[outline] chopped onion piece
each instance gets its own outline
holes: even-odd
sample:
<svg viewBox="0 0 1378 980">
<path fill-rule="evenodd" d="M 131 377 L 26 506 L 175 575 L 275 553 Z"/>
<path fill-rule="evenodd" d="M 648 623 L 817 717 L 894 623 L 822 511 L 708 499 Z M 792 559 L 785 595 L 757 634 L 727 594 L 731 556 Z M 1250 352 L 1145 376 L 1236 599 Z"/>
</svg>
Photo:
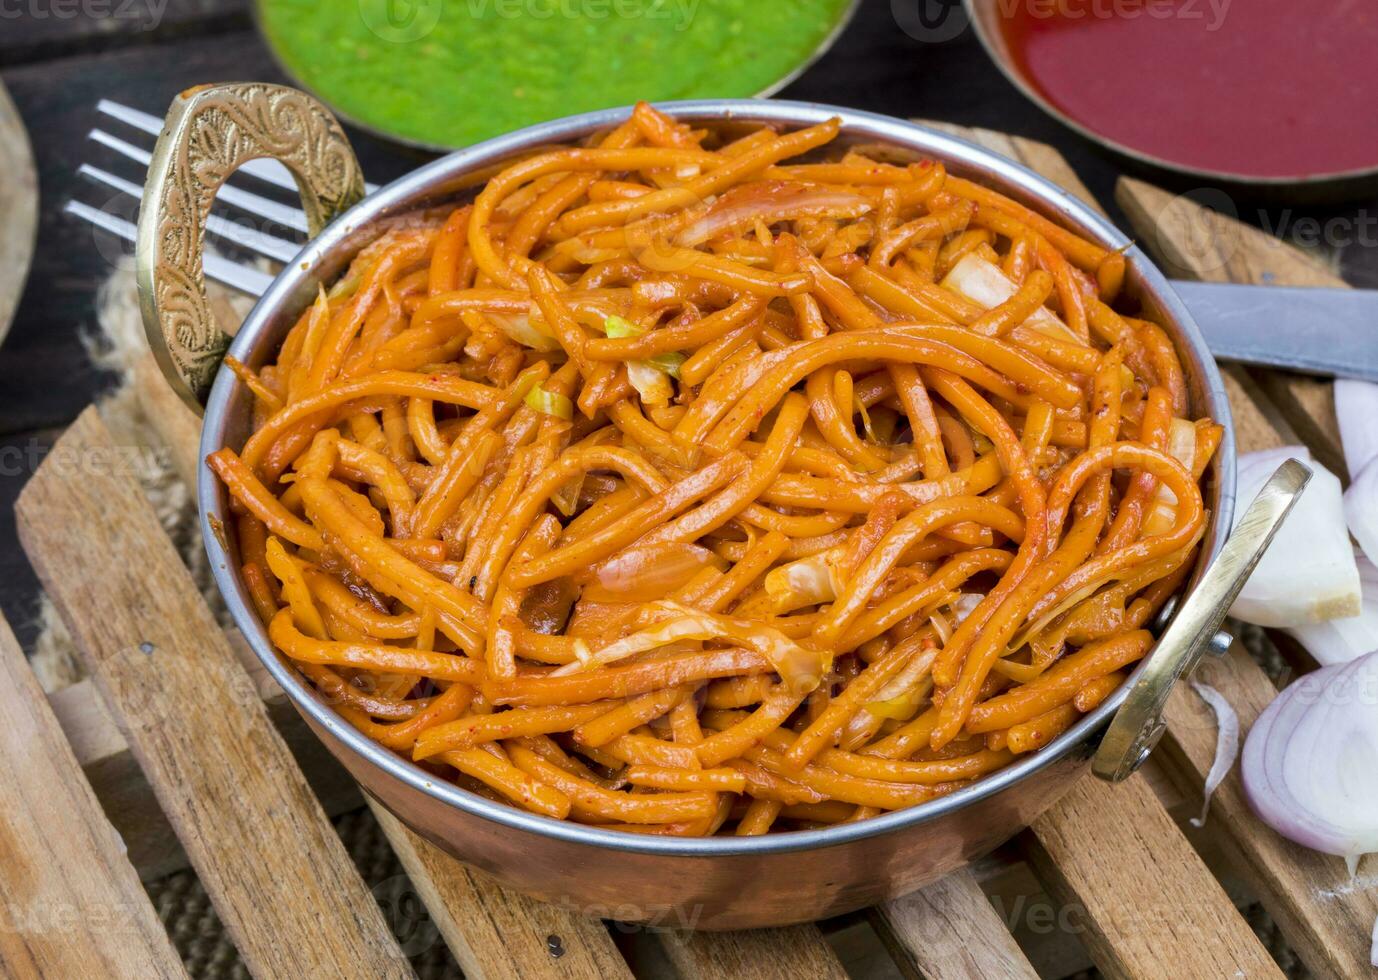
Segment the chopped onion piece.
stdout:
<svg viewBox="0 0 1378 980">
<path fill-rule="evenodd" d="M 562 666 L 553 671 L 554 675 L 569 674 L 593 667 L 619 661 L 636 654 L 686 641 L 726 640 L 734 642 L 763 656 L 793 692 L 805 694 L 817 688 L 832 665 L 832 654 L 828 651 L 810 650 L 800 645 L 775 628 L 756 622 L 703 612 L 674 602 L 664 601 L 649 607 L 648 612 L 656 624 L 621 639 L 595 652 L 586 660 Z"/>
<path fill-rule="evenodd" d="M 1334 383 L 1335 407 L 1347 469 L 1351 477 L 1357 477 L 1374 459 L 1378 459 L 1378 384 L 1350 379 L 1337 379 Z"/>
<path fill-rule="evenodd" d="M 991 309 L 1010 299 L 1018 290 L 1018 286 L 995 264 L 971 251 L 959 261 L 942 281 L 940 285 L 962 295 L 985 309 Z M 1045 307 L 1041 307 L 1026 321 L 1030 327 L 1058 340 L 1082 345 L 1086 344 L 1058 317 Z"/>
<path fill-rule="evenodd" d="M 565 484 L 552 493 L 550 500 L 563 517 L 569 518 L 573 516 L 578 508 L 578 502 L 586 477 L 586 473 L 581 475 Z"/>
<path fill-rule="evenodd" d="M 1378 462 L 1371 461 L 1354 479 L 1344 496 L 1344 516 L 1352 535 L 1370 561 L 1378 561 Z M 1378 427 L 1378 418 L 1374 418 L 1373 424 Z"/>
<path fill-rule="evenodd" d="M 1318 663 L 1326 666 L 1351 661 L 1371 651 L 1378 650 L 1378 568 L 1362 554 L 1357 554 L 1356 560 L 1361 582 L 1361 611 L 1359 615 L 1291 628 L 1287 632 L 1295 638 Z"/>
<path fill-rule="evenodd" d="M 643 403 L 649 405 L 665 405 L 669 403 L 674 393 L 669 377 L 666 373 L 644 361 L 633 361 L 627 363 L 628 380 L 637 391 Z"/>
<path fill-rule="evenodd" d="M 1314 472 L 1310 481 L 1230 610 L 1232 616 L 1260 626 L 1284 628 L 1360 615 L 1361 607 L 1359 573 L 1342 515 L 1342 496 L 1339 480 L 1311 457 L 1305 447 L 1291 446 L 1242 455 L 1238 465 L 1236 527 L 1246 508 L 1278 466 L 1291 457 L 1306 463 Z"/>
<path fill-rule="evenodd" d="M 684 247 L 693 247 L 729 233 L 739 233 L 752 228 L 758 223 L 767 227 L 782 221 L 806 218 L 854 219 L 871 211 L 873 206 L 867 198 L 851 192 L 825 186 L 804 184 L 793 181 L 757 180 L 728 190 L 702 212 L 702 216 L 676 235 L 675 244 Z"/>
<path fill-rule="evenodd" d="M 946 617 L 942 614 L 940 610 L 936 610 L 929 616 L 929 621 L 937 635 L 940 642 L 945 646 L 950 642 L 953 630 Z"/>
<path fill-rule="evenodd" d="M 953 616 L 953 626 L 959 626 L 964 622 L 986 597 L 981 593 L 960 593 L 958 597 L 951 605 Z"/>
<path fill-rule="evenodd" d="M 864 705 L 865 710 L 876 717 L 889 720 L 908 721 L 913 717 L 924 698 L 924 694 L 913 692 L 882 700 L 876 700 L 869 702 Z"/>
<path fill-rule="evenodd" d="M 597 565 L 591 572 L 592 580 L 583 590 L 582 596 L 592 601 L 607 602 L 648 602 L 662 599 L 684 585 L 703 569 L 710 566 L 723 570 L 726 563 L 710 550 L 694 544 L 671 542 L 645 546 L 632 546 Z"/>
<path fill-rule="evenodd" d="M 1262 820 L 1287 839 L 1320 852 L 1346 858 L 1353 874 L 1362 855 L 1378 851 L 1378 742 L 1378 655 L 1377 651 L 1346 664 L 1324 667 L 1292 683 L 1261 714 L 1246 739 L 1242 766 L 1243 788 L 1252 808 Z"/>
<path fill-rule="evenodd" d="M 1217 690 L 1193 679 L 1190 685 L 1214 712 L 1217 722 L 1217 743 L 1215 756 L 1204 786 L 1204 798 L 1200 816 L 1190 820 L 1194 827 L 1204 827 L 1213 795 L 1228 774 L 1239 754 L 1240 728 L 1237 715 L 1227 699 Z"/>
<path fill-rule="evenodd" d="M 780 615 L 805 606 L 829 602 L 835 599 L 841 584 L 834 565 L 842 556 L 842 548 L 835 548 L 777 567 L 767 574 L 764 585 L 775 612 Z"/>
<path fill-rule="evenodd" d="M 540 386 L 535 386 L 526 395 L 524 400 L 526 405 L 535 410 L 567 421 L 573 419 L 573 403 L 567 396 L 554 392 L 549 391 Z"/>
<path fill-rule="evenodd" d="M 931 669 L 939 648 L 935 646 L 930 646 L 913 657 L 900 672 L 878 692 L 873 700 L 864 706 L 867 711 L 876 717 L 907 722 L 917 713 L 919 707 L 928 697 L 932 689 Z"/>
<path fill-rule="evenodd" d="M 1143 533 L 1149 536 L 1163 534 L 1170 530 L 1176 522 L 1177 512 L 1177 499 L 1174 493 L 1160 481 L 1153 500 L 1143 524 Z M 1168 452 L 1191 473 L 1195 460 L 1196 426 L 1186 419 L 1174 418 L 1170 422 Z"/>
</svg>

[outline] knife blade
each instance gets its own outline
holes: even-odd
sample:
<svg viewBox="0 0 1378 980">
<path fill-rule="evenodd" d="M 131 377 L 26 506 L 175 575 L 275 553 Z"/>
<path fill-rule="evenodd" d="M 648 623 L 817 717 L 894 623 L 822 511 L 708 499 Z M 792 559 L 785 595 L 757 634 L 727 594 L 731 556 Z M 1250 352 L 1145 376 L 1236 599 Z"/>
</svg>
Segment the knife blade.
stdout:
<svg viewBox="0 0 1378 980">
<path fill-rule="evenodd" d="M 1218 359 L 1330 376 L 1378 381 L 1378 292 L 1358 289 L 1262 286 L 1245 284 L 1176 281 L 1172 284 L 1200 328 L 1209 347 Z"/>
</svg>

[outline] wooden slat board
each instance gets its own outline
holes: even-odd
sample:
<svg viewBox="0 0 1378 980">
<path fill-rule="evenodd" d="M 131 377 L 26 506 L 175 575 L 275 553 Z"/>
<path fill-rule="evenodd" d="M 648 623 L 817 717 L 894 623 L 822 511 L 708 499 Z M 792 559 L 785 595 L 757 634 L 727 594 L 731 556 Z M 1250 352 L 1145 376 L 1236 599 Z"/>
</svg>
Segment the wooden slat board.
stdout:
<svg viewBox="0 0 1378 980">
<path fill-rule="evenodd" d="M 1370 937 L 1378 911 L 1378 878 L 1371 866 L 1352 881 L 1341 859 L 1310 852 L 1283 839 L 1255 817 L 1245 799 L 1237 768 L 1213 796 L 1210 825 L 1310 969 L 1319 977 L 1370 976 Z M 1154 241 L 1181 273 L 1194 278 L 1314 286 L 1343 284 L 1328 272 L 1290 247 L 1243 225 L 1223 225 L 1227 220 L 1139 181 L 1123 181 L 1116 195 L 1132 220 L 1156 225 Z M 1265 386 L 1245 390 L 1250 400 L 1232 400 L 1237 417 L 1237 439 L 1240 452 L 1271 448 L 1297 438 L 1261 425 L 1259 402 L 1280 395 L 1290 400 L 1278 407 L 1303 434 L 1319 460 L 1344 475 L 1329 383 L 1273 372 Z M 1215 749 L 1215 726 L 1211 713 L 1190 690 L 1178 687 L 1167 708 L 1169 755 L 1185 782 L 1200 786 L 1211 766 Z M 1272 682 L 1238 645 L 1227 657 L 1201 665 L 1197 676 L 1222 692 L 1236 710 L 1245 733 L 1277 693 Z M 1201 239 L 1224 243 L 1224 255 L 1190 246 Z M 1175 222 L 1156 220 L 1163 213 L 1175 213 Z"/>
<path fill-rule="evenodd" d="M 85 775 L 124 842 L 129 859 L 143 880 L 155 880 L 187 866 L 186 855 L 130 747 L 91 679 L 87 678 L 51 694 L 48 700 Z M 245 668 L 265 704 L 270 719 L 300 767 L 328 816 L 359 808 L 363 801 L 356 783 L 308 728 L 236 630 L 227 633 L 231 649 Z"/>
<path fill-rule="evenodd" d="M 22 493 L 16 509 L 25 550 L 80 648 L 85 666 L 109 705 L 249 968 L 258 975 L 324 977 L 342 969 L 368 977 L 409 977 L 411 970 L 314 796 L 271 723 L 252 682 L 234 656 L 181 561 L 95 410 L 90 408 L 68 430 Z"/>
<path fill-rule="evenodd" d="M 569 980 L 615 980 L 632 975 L 603 924 L 597 919 L 581 916 L 505 889 L 483 873 L 472 870 L 406 828 L 384 808 L 370 800 L 370 806 L 466 977 L 472 980 L 514 980 L 547 977 Z"/>
<path fill-rule="evenodd" d="M 736 980 L 747 976 L 756 980 L 846 980 L 847 975 L 837 958 L 813 924 L 785 928 L 724 933 L 666 933 L 663 937 L 664 946 L 677 970 L 685 980 Z"/>
<path fill-rule="evenodd" d="M 1033 825 L 1037 846 L 1031 850 L 1037 872 L 1063 906 L 1085 912 L 1083 940 L 1100 970 L 1110 977 L 1158 977 L 1170 966 L 1176 976 L 1282 978 L 1282 973 L 1213 876 L 1157 802 L 1142 779 L 1137 776 L 1113 788 L 1114 798 L 1103 784 L 1085 779 Z M 1134 824 L 1121 824 L 1128 799 L 1136 803 Z"/>
<path fill-rule="evenodd" d="M 961 870 L 922 890 L 872 910 L 872 922 L 906 977 L 966 977 L 984 980 L 1035 980 L 1037 975 L 969 869 Z"/>
<path fill-rule="evenodd" d="M 6 916 L 0 932 L 0 972 L 11 978 L 52 977 L 165 978 L 185 977 L 182 964 L 126 856 L 120 841 L 100 807 L 7 622 L 0 617 L 0 799 L 0 903 Z"/>
</svg>

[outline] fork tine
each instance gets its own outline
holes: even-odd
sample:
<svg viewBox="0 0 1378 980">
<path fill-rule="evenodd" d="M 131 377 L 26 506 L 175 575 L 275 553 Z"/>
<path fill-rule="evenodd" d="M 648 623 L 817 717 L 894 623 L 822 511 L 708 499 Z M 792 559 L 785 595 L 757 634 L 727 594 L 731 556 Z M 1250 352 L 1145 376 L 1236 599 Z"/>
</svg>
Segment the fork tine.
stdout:
<svg viewBox="0 0 1378 980">
<path fill-rule="evenodd" d="M 163 120 L 157 116 L 102 98 L 97 104 L 98 111 L 146 133 L 156 136 L 160 135 L 163 128 Z M 275 160 L 253 160 L 243 165 L 240 170 L 281 188 L 295 192 L 297 188 L 295 181 L 286 167 Z M 365 184 L 366 192 L 370 193 L 378 188 L 376 184 Z"/>
<path fill-rule="evenodd" d="M 218 191 L 217 199 L 247 212 L 304 233 L 309 230 L 303 211 L 227 184 Z M 89 138 L 147 167 L 151 161 L 151 153 L 101 130 L 93 130 L 87 134 Z"/>
<path fill-rule="evenodd" d="M 97 111 L 150 135 L 159 136 L 163 128 L 163 120 L 148 113 L 102 98 L 97 104 Z M 274 160 L 255 160 L 245 164 L 240 170 L 283 189 L 295 192 L 297 188 L 295 181 L 286 167 Z"/>
<path fill-rule="evenodd" d="M 273 277 L 256 269 L 233 262 L 207 251 L 203 256 L 203 269 L 207 277 L 254 297 L 262 296 L 273 281 Z M 132 222 L 77 201 L 68 201 L 64 208 L 66 212 L 112 233 L 129 243 L 136 240 L 136 227 Z"/>
<path fill-rule="evenodd" d="M 88 138 L 142 164 L 146 168 L 151 162 L 152 156 L 150 152 L 112 135 L 99 130 L 92 130 L 87 134 Z"/>
<path fill-rule="evenodd" d="M 291 242 L 211 214 L 207 219 L 207 230 L 213 234 L 282 263 L 289 263 L 299 250 L 299 246 Z M 78 169 L 79 175 L 137 199 L 141 199 L 142 187 L 99 168 L 84 163 Z"/>
</svg>

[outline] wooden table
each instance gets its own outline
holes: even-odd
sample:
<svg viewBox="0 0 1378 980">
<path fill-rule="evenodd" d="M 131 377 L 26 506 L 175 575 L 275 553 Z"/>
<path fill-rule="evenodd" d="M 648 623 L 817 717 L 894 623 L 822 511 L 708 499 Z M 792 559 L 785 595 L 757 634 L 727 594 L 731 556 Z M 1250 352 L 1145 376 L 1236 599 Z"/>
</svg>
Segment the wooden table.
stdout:
<svg viewBox="0 0 1378 980">
<path fill-rule="evenodd" d="M 83 135 L 95 122 L 91 106 L 104 94 L 156 112 L 179 87 L 206 80 L 279 76 L 247 22 L 244 0 L 172 0 L 160 28 L 145 32 L 120 23 L 113 32 L 86 20 L 5 23 L 0 48 L 2 76 L 34 134 L 44 196 L 38 259 L 10 338 L 0 355 L 0 449 L 18 447 L 24 462 L 0 471 L 0 606 L 23 629 L 36 586 L 28 561 L 15 545 L 11 504 L 42 448 L 71 423 L 105 382 L 87 368 L 77 330 L 92 323 L 94 289 L 108 274 L 109 243 L 59 215 L 77 165 L 91 154 Z M 1170 945 L 1192 969 L 1255 962 L 1259 952 L 1229 904 L 1144 779 L 1113 791 L 1089 780 L 1019 842 L 1059 908 L 1079 911 L 1077 923 L 1049 922 L 1045 931 L 1075 929 L 1102 969 L 1121 976 L 1149 976 Z M 1057 145 L 1093 194 L 1126 227 L 1149 228 L 1167 200 L 1145 186 L 1117 181 L 1117 168 L 1028 106 L 991 68 L 969 35 L 947 44 L 923 44 L 899 31 L 884 0 L 867 0 L 842 42 L 785 95 L 1015 132 Z M 1368 904 L 1323 902 L 1307 884 L 1330 879 L 1328 864 L 1297 853 L 1255 823 L 1242 804 L 1235 776 L 1217 798 L 1211 830 L 1312 963 L 1340 976 Z M 80 566 L 106 589 L 133 587 L 114 547 L 89 550 L 81 533 L 61 533 L 51 515 L 75 516 L 126 544 L 158 537 L 132 486 L 84 487 L 40 481 L 24 505 L 30 556 L 53 583 L 72 583 Z M 133 753 L 198 867 L 215 880 L 217 902 L 237 913 L 241 952 L 264 967 L 282 950 L 254 947 L 263 897 L 281 882 L 226 878 L 220 863 L 228 829 L 202 826 L 173 773 L 191 744 L 161 727 L 102 732 L 110 764 Z M 873 913 L 877 930 L 895 940 L 899 966 L 945 976 L 990 967 L 1009 937 L 998 929 L 966 942 L 953 929 L 992 912 L 969 876 L 965 875 Z M 1324 386 L 1283 376 L 1229 371 L 1243 450 L 1305 436 L 1315 450 L 1334 452 Z M 511 939 L 512 924 L 525 923 L 532 938 L 542 912 L 484 897 L 491 937 L 469 917 L 446 920 L 439 910 L 471 906 L 478 884 L 445 871 L 445 861 L 393 826 L 388 832 L 413 878 L 436 888 L 427 898 L 452 948 L 477 957 Z M 809 926 L 793 934 L 667 940 L 664 952 L 684 975 L 731 975 L 742 963 L 778 962 L 783 974 L 836 975 L 836 967 Z M 123 635 L 144 627 L 115 617 L 85 616 L 74 593 L 67 605 L 98 687 L 127 722 L 149 708 L 147 666 L 124 655 Z M 1240 215 L 1264 227 L 1329 231 L 1351 284 L 1378 285 L 1378 255 L 1364 206 L 1320 212 L 1262 211 L 1240 204 Z M 132 887 L 111 840 L 83 827 L 92 809 L 73 766 L 80 765 L 104 802 L 88 745 L 73 740 L 75 759 L 59 758 L 71 799 L 47 818 L 93 836 L 90 848 L 112 869 L 101 885 L 126 896 Z M 1211 731 L 1198 706 L 1181 697 L 1172 704 L 1173 730 L 1164 755 L 1174 777 L 1194 795 L 1210 762 Z M 1327 273 L 1256 242 L 1215 271 L 1242 280 L 1324 282 Z M 1269 681 L 1239 653 L 1221 663 L 1211 680 L 1233 695 L 1247 723 L 1271 694 Z M 566 921 L 564 937 L 591 976 L 613 963 L 606 934 Z M 415 166 L 415 158 L 353 133 L 371 179 L 387 179 Z M 1206 275 L 1215 266 L 1185 252 L 1176 235 L 1156 233 L 1147 245 L 1184 275 Z M 164 600 L 186 606 L 154 621 L 178 624 L 204 613 L 170 562 Z M 140 905 L 141 960 L 174 968 Z M 30 725 L 50 739 L 55 722 L 70 735 L 74 693 L 52 719 L 35 712 Z M 232 648 L 204 629 L 169 639 L 198 645 L 222 661 Z M 65 439 L 101 443 L 103 430 L 88 415 Z M 235 698 L 245 717 L 225 721 L 263 731 L 269 716 Z M 21 765 L 2 780 L 22 791 L 43 782 Z M 212 797 L 235 792 L 212 772 L 193 789 Z M 1093 867 L 1079 859 L 1089 839 L 1115 860 Z M 1028 968 L 1006 944 L 1007 965 L 988 975 L 1023 976 Z M 178 678 L 162 672 L 158 697 L 179 698 Z M 17 675 L 17 647 L 0 631 L 0 652 Z M 1141 892 L 1134 922 L 1123 919 L 1124 893 Z M 1033 909 L 994 909 L 1036 928 Z M 997 149 L 1017 156 L 1038 151 L 1032 144 L 1003 142 Z M 276 784 L 261 787 L 259 804 L 277 808 Z M 325 843 L 315 850 L 333 869 L 339 852 Z M 549 952 L 538 944 L 521 954 L 543 964 Z M 99 575 L 90 568 L 90 553 L 104 556 Z M 249 684 L 229 667 L 225 683 Z M 137 567 L 169 558 L 150 552 Z M 45 820 L 25 830 L 40 838 Z M 371 944 L 371 919 L 360 942 Z M 476 974 L 487 964 L 464 962 Z"/>
</svg>

